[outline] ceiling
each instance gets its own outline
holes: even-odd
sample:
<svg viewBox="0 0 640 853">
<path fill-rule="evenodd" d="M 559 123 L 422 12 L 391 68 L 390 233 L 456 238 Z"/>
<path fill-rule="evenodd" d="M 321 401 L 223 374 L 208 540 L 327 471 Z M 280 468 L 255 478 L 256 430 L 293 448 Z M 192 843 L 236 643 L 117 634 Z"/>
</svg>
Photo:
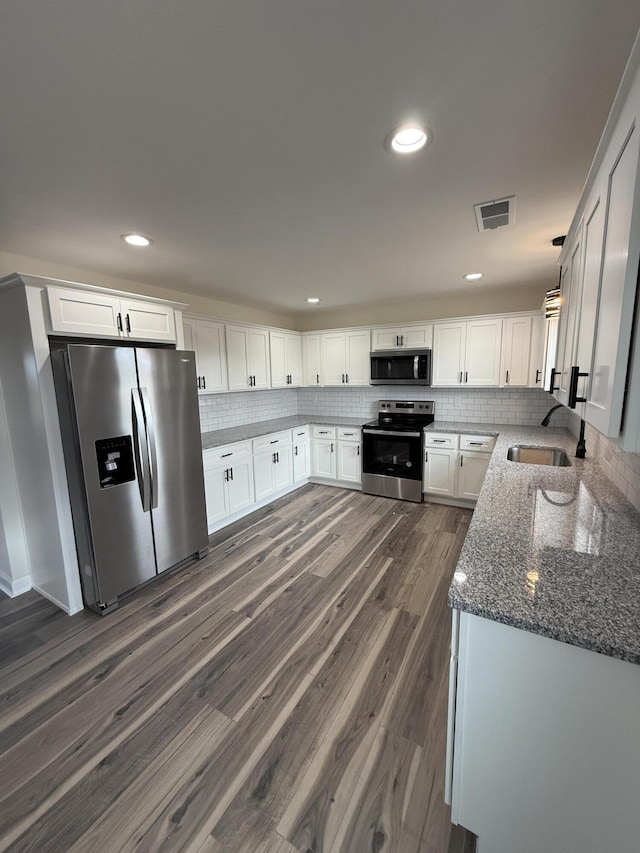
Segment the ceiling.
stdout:
<svg viewBox="0 0 640 853">
<path fill-rule="evenodd" d="M 557 252 L 550 239 L 566 232 L 640 22 L 638 0 L 339 0 L 126 0 L 3 0 L 0 16 L 0 250 L 201 295 L 293 313 L 311 311 L 304 297 L 318 295 L 324 309 L 394 298 L 423 298 L 475 288 L 548 286 L 557 280 Z M 434 142 L 427 150 L 404 159 L 387 154 L 382 145 L 386 132 L 412 117 L 433 128 Z M 495 231 L 478 233 L 472 204 L 515 194 L 516 224 Z M 150 235 L 155 241 L 150 249 L 130 249 L 119 237 L 130 230 Z M 481 283 L 466 284 L 463 273 L 484 272 Z"/>
</svg>

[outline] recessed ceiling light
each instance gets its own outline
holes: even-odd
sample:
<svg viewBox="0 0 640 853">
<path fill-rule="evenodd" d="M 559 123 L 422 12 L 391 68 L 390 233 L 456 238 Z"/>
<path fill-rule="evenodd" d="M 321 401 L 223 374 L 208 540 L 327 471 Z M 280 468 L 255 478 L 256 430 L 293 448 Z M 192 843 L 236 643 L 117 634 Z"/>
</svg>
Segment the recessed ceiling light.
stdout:
<svg viewBox="0 0 640 853">
<path fill-rule="evenodd" d="M 141 234 L 132 233 L 122 235 L 122 238 L 127 244 L 138 247 L 146 247 L 150 246 L 153 242 L 151 239 Z"/>
<path fill-rule="evenodd" d="M 472 281 L 478 280 L 483 277 L 483 273 L 468 273 L 470 274 L 465 274 L 463 277 L 465 280 Z"/>
<path fill-rule="evenodd" d="M 308 303 L 315 304 L 319 303 L 321 301 L 320 298 L 316 297 L 308 297 L 306 300 Z"/>
<path fill-rule="evenodd" d="M 419 124 L 407 124 L 396 128 L 386 135 L 384 142 L 385 149 L 391 153 L 406 154 L 416 153 L 432 142 L 432 133 L 426 126 Z"/>
</svg>

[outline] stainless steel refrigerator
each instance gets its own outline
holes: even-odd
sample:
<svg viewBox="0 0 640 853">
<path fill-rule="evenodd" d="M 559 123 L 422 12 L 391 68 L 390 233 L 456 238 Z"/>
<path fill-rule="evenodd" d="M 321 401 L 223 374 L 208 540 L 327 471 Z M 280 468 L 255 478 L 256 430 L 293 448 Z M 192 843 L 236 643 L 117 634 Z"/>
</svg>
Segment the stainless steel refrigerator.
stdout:
<svg viewBox="0 0 640 853">
<path fill-rule="evenodd" d="M 117 606 L 118 597 L 191 557 L 206 554 L 208 543 L 194 352 L 158 348 L 142 348 L 61 343 L 52 347 L 52 359 L 84 602 L 102 614 Z"/>
</svg>

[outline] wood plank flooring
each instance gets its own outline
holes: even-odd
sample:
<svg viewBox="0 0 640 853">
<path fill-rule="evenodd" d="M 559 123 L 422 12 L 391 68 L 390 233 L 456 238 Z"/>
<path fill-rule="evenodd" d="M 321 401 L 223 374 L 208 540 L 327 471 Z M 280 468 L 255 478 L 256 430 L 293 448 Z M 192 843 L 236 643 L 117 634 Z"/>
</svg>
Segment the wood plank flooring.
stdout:
<svg viewBox="0 0 640 853">
<path fill-rule="evenodd" d="M 472 512 L 452 507 L 411 504 L 310 484 L 213 535 L 207 558 L 142 589 L 105 618 L 87 612 L 66 618 L 32 592 L 15 600 L 0 599 L 0 850 L 51 852 L 191 851 L 202 853 L 472 853 L 473 839 L 452 824 L 443 797 L 450 613 L 445 596 Z"/>
</svg>

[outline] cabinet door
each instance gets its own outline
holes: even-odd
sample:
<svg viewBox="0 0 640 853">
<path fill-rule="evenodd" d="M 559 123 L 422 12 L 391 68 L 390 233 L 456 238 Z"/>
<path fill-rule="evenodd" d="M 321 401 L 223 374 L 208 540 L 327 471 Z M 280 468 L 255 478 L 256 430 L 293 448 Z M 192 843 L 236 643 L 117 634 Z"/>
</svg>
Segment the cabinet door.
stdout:
<svg viewBox="0 0 640 853">
<path fill-rule="evenodd" d="M 248 337 L 247 328 L 227 325 L 226 330 L 227 359 L 228 369 L 228 380 L 229 390 L 246 390 L 250 387 L 249 382 Z"/>
<path fill-rule="evenodd" d="M 466 338 L 464 380 L 465 385 L 480 387 L 496 386 L 500 385 L 500 372 L 502 329 L 502 320 L 498 319 L 469 321 L 466 325 Z"/>
<path fill-rule="evenodd" d="M 569 259 L 566 265 L 566 270 L 563 269 L 562 280 L 561 306 L 559 320 L 558 365 L 557 370 L 560 371 L 556 378 L 558 390 L 554 395 L 560 403 L 567 405 L 569 398 L 569 387 L 571 372 L 571 368 L 574 363 L 574 343 L 576 339 L 576 326 L 579 306 L 581 298 L 581 228 L 570 251 Z"/>
<path fill-rule="evenodd" d="M 298 335 L 287 335 L 284 342 L 286 370 L 290 380 L 289 387 L 302 385 L 302 348 L 301 337 Z"/>
<path fill-rule="evenodd" d="M 279 388 L 287 386 L 287 372 L 285 342 L 285 334 L 277 332 L 270 332 L 270 339 L 271 375 L 272 387 Z"/>
<path fill-rule="evenodd" d="M 271 387 L 270 382 L 269 349 L 269 332 L 264 329 L 259 329 L 249 328 L 248 333 L 248 352 L 249 374 L 253 376 L 254 380 L 251 387 L 254 389 L 267 389 Z"/>
<path fill-rule="evenodd" d="M 120 299 L 88 291 L 52 287 L 47 289 L 52 331 L 82 336 L 118 338 L 122 336 L 122 319 L 120 309 Z"/>
<path fill-rule="evenodd" d="M 457 496 L 461 498 L 470 499 L 478 499 L 489 463 L 490 457 L 489 453 L 466 451 L 459 452 L 460 459 L 458 473 L 458 483 Z"/>
<path fill-rule="evenodd" d="M 197 373 L 201 380 L 200 385 L 200 392 L 219 392 L 227 390 L 227 377 L 226 356 L 224 340 L 224 328 L 223 324 L 210 321 L 198 320 L 196 324 L 196 351 Z"/>
<path fill-rule="evenodd" d="M 501 383 L 509 387 L 526 387 L 529 383 L 529 364 L 531 351 L 532 317 L 508 317 L 503 322 L 503 335 Z"/>
<path fill-rule="evenodd" d="M 398 348 L 400 345 L 400 331 L 397 329 L 373 329 L 372 334 L 372 350 L 388 350 Z"/>
<path fill-rule="evenodd" d="M 293 446 L 293 476 L 295 482 L 308 478 L 310 474 L 310 443 L 307 437 L 305 439 L 295 442 Z"/>
<path fill-rule="evenodd" d="M 433 325 L 426 325 L 417 327 L 404 327 L 399 330 L 400 336 L 401 347 L 414 348 L 419 348 L 423 347 L 428 348 L 432 347 L 433 337 Z"/>
<path fill-rule="evenodd" d="M 532 316 L 531 341 L 531 345 L 529 367 L 529 379 L 528 383 L 529 387 L 544 389 L 545 351 L 545 319 L 542 311 Z"/>
<path fill-rule="evenodd" d="M 370 364 L 371 336 L 368 330 L 365 332 L 350 332 L 346 333 L 346 364 L 345 369 L 346 379 L 346 383 L 350 385 L 370 385 Z"/>
<path fill-rule="evenodd" d="M 322 335 L 321 340 L 322 384 L 326 386 L 341 386 L 345 385 L 346 345 L 345 333 L 329 333 Z"/>
<path fill-rule="evenodd" d="M 322 384 L 321 365 L 321 339 L 319 335 L 308 335 L 303 338 L 303 356 L 304 384 L 308 386 L 318 386 Z"/>
<path fill-rule="evenodd" d="M 638 258 L 640 251 L 640 189 L 638 185 L 639 128 L 635 125 L 622 147 L 609 174 L 604 246 L 596 334 L 593 350 L 592 373 L 585 411 L 585 419 L 606 436 L 615 437 L 620 434 L 626 387 L 628 361 L 630 353 L 634 303 L 637 288 Z M 634 189 L 637 208 L 634 212 Z"/>
<path fill-rule="evenodd" d="M 433 358 L 433 367 L 432 386 L 454 386 L 462 383 L 464 370 L 466 323 L 436 323 L 434 327 Z"/>
<path fill-rule="evenodd" d="M 255 495 L 255 500 L 259 501 L 269 496 L 274 490 L 274 480 L 273 469 L 275 465 L 275 452 L 269 452 L 253 455 L 253 462 L 254 481 Z"/>
<path fill-rule="evenodd" d="M 205 465 L 204 476 L 207 522 L 209 530 L 219 521 L 225 518 L 229 513 L 226 491 L 226 478 L 228 469 L 220 467 L 207 469 Z"/>
<path fill-rule="evenodd" d="M 336 465 L 335 442 L 330 440 L 320 439 L 313 440 L 313 475 L 332 479 L 336 479 Z"/>
<path fill-rule="evenodd" d="M 456 491 L 457 467 L 458 452 L 451 450 L 440 450 L 429 447 L 425 453 L 425 463 L 423 487 L 423 492 L 449 496 L 454 496 Z"/>
<path fill-rule="evenodd" d="M 173 308 L 159 304 L 149 303 L 142 301 L 121 299 L 120 303 L 123 323 L 125 328 L 125 334 L 130 338 L 149 341 L 160 341 L 175 342 L 176 338 L 175 319 Z"/>
<path fill-rule="evenodd" d="M 274 490 L 278 491 L 292 484 L 293 482 L 293 450 L 292 446 L 279 447 L 276 453 L 276 463 L 274 467 Z"/>
<path fill-rule="evenodd" d="M 361 446 L 359 442 L 350 442 L 338 441 L 337 475 L 338 479 L 350 482 L 361 483 Z"/>
<path fill-rule="evenodd" d="M 232 464 L 229 470 L 229 476 L 226 483 L 228 499 L 228 509 L 230 515 L 252 505 L 255 501 L 254 495 L 253 472 L 252 460 L 245 461 Z"/>
</svg>

